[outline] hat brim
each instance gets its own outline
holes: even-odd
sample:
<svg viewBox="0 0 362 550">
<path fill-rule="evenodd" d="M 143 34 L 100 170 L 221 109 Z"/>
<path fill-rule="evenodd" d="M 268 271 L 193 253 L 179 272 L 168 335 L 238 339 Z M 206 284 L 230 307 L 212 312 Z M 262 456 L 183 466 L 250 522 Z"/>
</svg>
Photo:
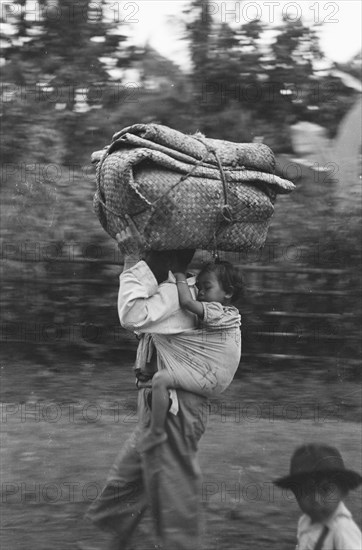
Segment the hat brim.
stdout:
<svg viewBox="0 0 362 550">
<path fill-rule="evenodd" d="M 320 478 L 329 478 L 337 482 L 339 481 L 348 490 L 352 490 L 358 487 L 362 482 L 362 476 L 356 472 L 349 470 L 337 470 L 319 471 L 309 472 L 282 477 L 272 482 L 280 488 L 289 489 L 297 489 L 306 480 L 317 480 Z"/>
</svg>

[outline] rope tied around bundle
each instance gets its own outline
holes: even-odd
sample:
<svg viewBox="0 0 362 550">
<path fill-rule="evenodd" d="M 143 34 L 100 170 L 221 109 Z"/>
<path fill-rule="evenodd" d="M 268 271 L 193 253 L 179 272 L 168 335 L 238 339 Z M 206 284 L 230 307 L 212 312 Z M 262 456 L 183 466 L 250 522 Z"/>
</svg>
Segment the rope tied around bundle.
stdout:
<svg viewBox="0 0 362 550">
<path fill-rule="evenodd" d="M 204 162 L 210 154 L 214 155 L 219 169 L 223 192 L 224 199 L 224 203 L 221 208 L 221 212 L 222 220 L 227 223 L 230 224 L 234 222 L 234 218 L 228 198 L 228 185 L 222 164 L 218 154 L 214 147 L 210 146 L 202 134 L 199 133 L 192 136 L 204 145 L 206 149 L 206 153 L 199 160 L 191 169 L 188 173 L 182 175 L 178 181 L 160 197 L 150 205 L 151 210 L 156 210 L 159 202 L 181 183 L 191 176 L 198 167 Z M 114 149 L 114 143 L 113 146 L 106 149 L 99 161 L 96 172 L 97 194 L 99 203 L 110 213 L 119 218 L 124 218 L 123 214 L 118 213 L 104 203 L 101 187 L 100 177 L 101 169 L 105 160 Z"/>
<path fill-rule="evenodd" d="M 160 197 L 152 203 L 152 208 L 155 210 L 159 202 L 163 199 L 181 183 L 191 176 L 194 172 L 208 157 L 210 153 L 214 155 L 219 169 L 223 190 L 224 203 L 221 209 L 222 220 L 228 223 L 233 223 L 234 220 L 231 207 L 228 202 L 228 188 L 225 174 L 218 154 L 214 148 L 207 143 L 205 138 L 200 132 L 192 136 L 192 137 L 202 143 L 206 149 L 206 153 L 195 164 L 188 173 L 184 174 L 177 182 Z"/>
<path fill-rule="evenodd" d="M 228 187 L 224 170 L 217 151 L 210 145 L 206 141 L 204 137 L 200 132 L 192 136 L 192 137 L 200 142 L 205 146 L 206 150 L 205 154 L 198 160 L 190 170 L 190 171 L 180 177 L 177 182 L 155 201 L 151 204 L 151 209 L 156 213 L 159 203 L 181 183 L 191 176 L 200 165 L 206 161 L 210 154 L 214 155 L 215 159 L 216 159 L 220 174 L 220 178 L 222 183 L 224 202 L 220 210 L 221 216 L 221 222 L 216 230 L 214 229 L 213 237 L 214 245 L 214 257 L 219 258 L 217 247 L 217 235 L 222 231 L 225 221 L 227 225 L 235 222 L 231 207 L 228 201 Z M 147 224 L 149 226 L 152 220 L 152 215 Z"/>
<path fill-rule="evenodd" d="M 197 248 L 218 251 L 258 249 L 264 244 L 271 218 L 273 214 L 276 195 L 288 193 L 294 188 L 292 183 L 274 174 L 275 156 L 265 144 L 235 143 L 206 137 L 200 133 L 186 135 L 169 127 L 153 124 L 137 124 L 116 133 L 110 145 L 92 154 L 92 163 L 97 162 L 97 188 L 94 196 L 93 207 L 102 226 L 111 237 L 115 238 L 118 232 L 128 227 L 127 214 L 136 225 L 139 231 L 148 242 L 150 249 L 163 250 L 186 248 Z"/>
<path fill-rule="evenodd" d="M 203 143 L 209 153 L 212 153 L 216 159 L 220 174 L 223 188 L 224 200 L 224 204 L 221 209 L 221 213 L 224 221 L 228 223 L 233 223 L 234 219 L 231 207 L 229 204 L 228 195 L 228 187 L 223 167 L 218 154 L 214 147 L 208 144 L 202 134 L 197 134 L 192 137 Z"/>
</svg>

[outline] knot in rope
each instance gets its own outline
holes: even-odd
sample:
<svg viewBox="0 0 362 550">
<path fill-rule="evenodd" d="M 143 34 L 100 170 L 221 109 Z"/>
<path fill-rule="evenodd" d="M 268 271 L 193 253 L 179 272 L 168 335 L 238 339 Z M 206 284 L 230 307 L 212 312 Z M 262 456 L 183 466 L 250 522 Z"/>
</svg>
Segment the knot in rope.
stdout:
<svg viewBox="0 0 362 550">
<path fill-rule="evenodd" d="M 224 204 L 221 209 L 221 213 L 224 220 L 228 223 L 233 223 L 234 221 L 234 219 L 231 207 L 229 204 Z"/>
</svg>

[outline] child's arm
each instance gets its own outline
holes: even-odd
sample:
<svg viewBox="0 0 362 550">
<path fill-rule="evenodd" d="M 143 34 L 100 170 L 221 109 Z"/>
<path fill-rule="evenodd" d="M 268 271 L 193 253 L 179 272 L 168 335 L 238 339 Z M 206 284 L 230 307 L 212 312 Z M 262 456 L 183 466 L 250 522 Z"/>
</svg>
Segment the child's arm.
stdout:
<svg viewBox="0 0 362 550">
<path fill-rule="evenodd" d="M 185 274 L 181 273 L 174 273 L 175 279 L 176 277 L 176 282 L 180 304 L 182 308 L 187 310 L 198 315 L 198 317 L 202 319 L 204 316 L 204 309 L 201 303 L 194 300 L 191 294 L 186 278 Z"/>
</svg>

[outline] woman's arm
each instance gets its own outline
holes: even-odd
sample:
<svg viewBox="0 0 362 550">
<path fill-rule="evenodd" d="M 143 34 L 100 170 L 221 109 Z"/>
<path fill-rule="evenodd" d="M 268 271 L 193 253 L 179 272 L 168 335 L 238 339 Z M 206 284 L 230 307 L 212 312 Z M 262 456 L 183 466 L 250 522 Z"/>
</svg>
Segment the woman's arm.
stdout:
<svg viewBox="0 0 362 550">
<path fill-rule="evenodd" d="M 197 314 L 201 320 L 204 316 L 204 310 L 203 305 L 199 302 L 193 299 L 184 273 L 174 273 L 176 280 L 176 284 L 178 292 L 179 300 L 181 307 L 193 313 Z"/>
<path fill-rule="evenodd" d="M 164 333 L 166 321 L 171 320 L 167 327 L 167 332 L 176 332 L 176 327 L 179 332 L 179 325 L 190 325 L 190 319 L 185 319 L 186 314 L 179 315 L 177 321 L 169 319 L 175 316 L 175 312 L 181 312 L 178 296 L 173 284 L 159 286 L 157 277 L 162 271 L 165 279 L 167 279 L 169 258 L 167 253 L 161 259 L 150 250 L 147 255 L 149 261 L 140 261 L 141 257 L 145 255 L 144 241 L 130 217 L 126 216 L 128 226 L 115 236 L 120 250 L 124 255 L 124 268 L 120 278 L 118 298 L 118 312 L 121 325 L 128 330 L 143 332 L 157 332 Z M 180 265 L 180 271 L 184 268 Z"/>
</svg>

